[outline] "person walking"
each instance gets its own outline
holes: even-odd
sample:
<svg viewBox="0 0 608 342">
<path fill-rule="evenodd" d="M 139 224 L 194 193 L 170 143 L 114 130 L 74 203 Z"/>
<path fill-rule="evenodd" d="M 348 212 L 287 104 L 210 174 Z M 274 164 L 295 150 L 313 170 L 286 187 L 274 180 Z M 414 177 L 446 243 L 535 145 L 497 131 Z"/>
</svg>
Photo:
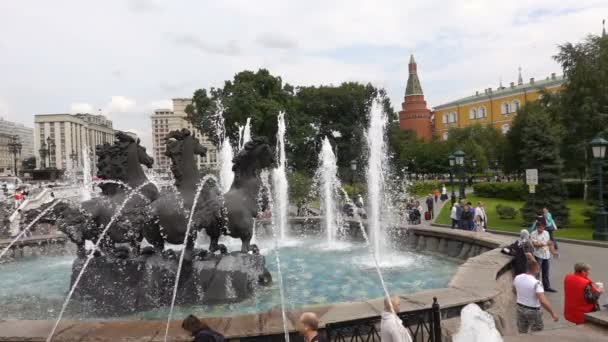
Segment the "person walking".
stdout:
<svg viewBox="0 0 608 342">
<path fill-rule="evenodd" d="M 569 321 L 576 324 L 581 324 L 585 323 L 584 314 L 600 310 L 598 302 L 600 296 L 604 291 L 603 283 L 594 283 L 589 277 L 591 270 L 590 264 L 582 263 L 576 263 L 574 266 L 574 273 L 566 275 L 564 279 L 564 318 Z"/>
<path fill-rule="evenodd" d="M 452 229 L 456 228 L 459 222 L 459 216 L 458 218 L 459 210 L 459 204 L 455 202 L 451 209 L 451 212 L 450 217 L 452 221 L 451 229 L 452 227 Z M 460 211 L 460 215 L 462 213 L 461 209 Z"/>
<path fill-rule="evenodd" d="M 397 315 L 400 310 L 400 297 L 394 297 L 390 298 L 386 297 L 384 301 L 384 311 L 382 314 L 380 329 L 381 337 L 381 342 L 413 342 L 407 328 L 404 327 L 401 320 Z"/>
<path fill-rule="evenodd" d="M 434 204 L 433 195 L 431 194 L 430 193 L 426 200 L 427 209 L 430 214 L 430 218 L 432 219 L 434 215 L 432 214 L 434 214 L 433 209 L 434 211 Z M 426 217 L 428 215 L 425 215 L 425 219 Z"/>
<path fill-rule="evenodd" d="M 546 292 L 558 292 L 550 287 L 550 268 L 551 252 L 550 247 L 552 243 L 549 235 L 545 228 L 545 222 L 543 220 L 536 223 L 536 230 L 530 234 L 530 238 L 535 249 L 534 254 L 536 260 L 540 266 L 543 286 Z"/>
<path fill-rule="evenodd" d="M 443 202 L 447 200 L 448 198 L 447 188 L 446 188 L 445 184 L 442 184 L 441 191 L 441 199 Z"/>
<path fill-rule="evenodd" d="M 299 334 L 303 337 L 305 342 L 329 342 L 326 338 L 318 333 L 319 324 L 319 320 L 316 314 L 312 312 L 304 312 L 300 317 L 298 324 L 298 330 Z"/>
<path fill-rule="evenodd" d="M 534 332 L 541 331 L 545 328 L 541 312 L 541 306 L 549 313 L 556 323 L 559 319 L 545 295 L 543 285 L 535 277 L 539 270 L 539 264 L 534 260 L 527 261 L 527 272 L 516 276 L 513 282 L 516 294 L 516 304 L 517 302 L 516 312 L 518 332 L 521 334 L 526 334 L 530 331 Z"/>
<path fill-rule="evenodd" d="M 224 342 L 225 338 L 223 335 L 212 329 L 205 323 L 195 316 L 190 314 L 182 323 L 182 328 L 188 332 L 194 337 L 193 342 Z"/>
<path fill-rule="evenodd" d="M 554 220 L 552 215 L 547 207 L 546 207 L 544 208 L 543 209 L 543 215 L 545 219 L 546 225 L 546 229 L 549 234 L 550 238 L 553 243 L 553 247 L 557 252 L 558 248 L 558 245 L 556 240 L 554 236 L 554 232 L 557 230 L 557 226 Z"/>
</svg>

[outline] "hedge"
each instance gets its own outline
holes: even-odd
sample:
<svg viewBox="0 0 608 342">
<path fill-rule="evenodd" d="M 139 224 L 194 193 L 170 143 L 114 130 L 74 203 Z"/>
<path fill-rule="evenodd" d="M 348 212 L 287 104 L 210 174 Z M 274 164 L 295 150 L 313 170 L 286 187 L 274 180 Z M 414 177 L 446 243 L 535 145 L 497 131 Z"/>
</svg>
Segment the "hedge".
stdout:
<svg viewBox="0 0 608 342">
<path fill-rule="evenodd" d="M 525 200 L 527 196 L 527 189 L 525 185 L 521 182 L 481 182 L 473 185 L 474 192 L 477 196 L 489 198 L 499 198 L 509 200 L 513 200 L 517 201 L 521 200 Z"/>
</svg>

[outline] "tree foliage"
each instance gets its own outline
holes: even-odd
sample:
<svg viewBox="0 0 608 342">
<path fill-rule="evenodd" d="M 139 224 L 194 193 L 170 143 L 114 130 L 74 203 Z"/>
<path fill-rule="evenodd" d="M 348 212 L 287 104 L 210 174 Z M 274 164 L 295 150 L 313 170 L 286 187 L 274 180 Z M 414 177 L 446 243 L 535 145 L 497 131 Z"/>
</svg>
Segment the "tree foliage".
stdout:
<svg viewBox="0 0 608 342">
<path fill-rule="evenodd" d="M 530 225 L 535 219 L 537 214 L 543 207 L 547 207 L 553 214 L 558 226 L 567 225 L 569 213 L 565 204 L 566 194 L 565 188 L 562 182 L 562 173 L 563 163 L 560 153 L 563 133 L 560 125 L 556 125 L 549 111 L 541 103 L 528 103 L 514 121 L 512 131 L 517 133 L 510 133 L 508 138 L 512 141 L 516 136 L 521 139 L 519 143 L 518 158 L 521 162 L 523 169 L 538 169 L 538 184 L 535 194 L 530 194 L 521 210 L 525 225 Z"/>
</svg>

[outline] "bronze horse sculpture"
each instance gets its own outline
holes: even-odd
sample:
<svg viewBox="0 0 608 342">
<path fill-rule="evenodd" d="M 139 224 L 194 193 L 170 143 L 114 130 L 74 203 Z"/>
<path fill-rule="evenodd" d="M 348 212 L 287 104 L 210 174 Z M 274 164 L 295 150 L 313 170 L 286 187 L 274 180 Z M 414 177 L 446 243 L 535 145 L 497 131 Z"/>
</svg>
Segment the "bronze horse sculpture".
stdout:
<svg viewBox="0 0 608 342">
<path fill-rule="evenodd" d="M 115 134 L 116 141 L 111 145 L 107 143 L 97 146 L 96 150 L 98 171 L 96 176 L 102 180 L 116 180 L 125 183 L 128 188 L 118 184 L 101 182 L 99 186 L 104 196 L 95 198 L 81 203 L 78 209 L 65 204 L 58 205 L 54 211 L 60 229 L 77 245 L 80 252 L 84 250 L 85 240 L 97 241 L 104 228 L 110 221 L 119 206 L 129 195 L 133 195 L 116 221 L 109 229 L 106 236 L 102 237 L 102 246 L 106 249 L 112 249 L 115 243 L 128 243 L 133 247 L 139 250 L 139 245 L 143 239 L 142 227 L 149 224 L 152 219 L 146 207 L 150 201 L 156 200 L 159 195 L 157 188 L 151 183 L 144 185 L 148 180 L 141 166 L 153 167 L 153 158 L 147 155 L 145 148 L 139 145 L 140 141 L 136 140 L 120 131 Z M 131 194 L 133 190 L 138 188 L 141 195 Z"/>
</svg>

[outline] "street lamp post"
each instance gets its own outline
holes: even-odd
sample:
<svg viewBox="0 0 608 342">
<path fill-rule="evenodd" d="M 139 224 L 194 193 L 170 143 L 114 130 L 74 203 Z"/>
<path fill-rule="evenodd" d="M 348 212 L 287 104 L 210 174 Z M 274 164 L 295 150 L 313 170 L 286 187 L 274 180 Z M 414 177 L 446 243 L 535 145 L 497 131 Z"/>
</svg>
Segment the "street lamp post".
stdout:
<svg viewBox="0 0 608 342">
<path fill-rule="evenodd" d="M 454 153 L 455 162 L 457 166 L 459 174 L 460 180 L 459 198 L 464 200 L 465 196 L 465 185 L 464 164 L 465 154 L 463 151 L 459 150 Z"/>
<path fill-rule="evenodd" d="M 353 159 L 350 163 L 351 177 L 351 187 L 354 183 L 354 180 L 357 168 L 357 161 Z"/>
<path fill-rule="evenodd" d="M 456 161 L 456 157 L 453 155 L 451 155 L 447 158 L 449 159 L 450 173 L 451 193 L 451 200 L 452 206 L 453 206 L 456 200 L 455 190 L 454 185 L 454 178 L 453 180 L 454 172 L 454 168 Z"/>
<path fill-rule="evenodd" d="M 39 151 L 40 155 L 40 168 L 42 169 L 46 168 L 46 157 L 47 151 L 45 142 L 42 139 L 41 146 L 41 147 Z"/>
<path fill-rule="evenodd" d="M 48 136 L 47 141 L 47 153 L 49 160 L 48 166 L 51 168 L 53 167 L 52 162 L 52 154 L 54 154 L 55 150 L 55 144 L 52 138 Z"/>
<path fill-rule="evenodd" d="M 602 166 L 606 153 L 608 142 L 600 137 L 596 137 L 591 142 L 592 153 L 597 165 L 598 171 L 598 200 L 595 225 L 593 235 L 593 239 L 607 241 L 608 239 L 608 214 L 605 209 L 603 198 L 603 174 Z"/>
<path fill-rule="evenodd" d="M 14 176 L 18 177 L 17 164 L 17 156 L 20 155 L 22 149 L 22 145 L 19 141 L 19 137 L 16 135 L 11 136 L 11 141 L 8 145 L 9 151 L 13 155 L 14 169 Z"/>
</svg>

